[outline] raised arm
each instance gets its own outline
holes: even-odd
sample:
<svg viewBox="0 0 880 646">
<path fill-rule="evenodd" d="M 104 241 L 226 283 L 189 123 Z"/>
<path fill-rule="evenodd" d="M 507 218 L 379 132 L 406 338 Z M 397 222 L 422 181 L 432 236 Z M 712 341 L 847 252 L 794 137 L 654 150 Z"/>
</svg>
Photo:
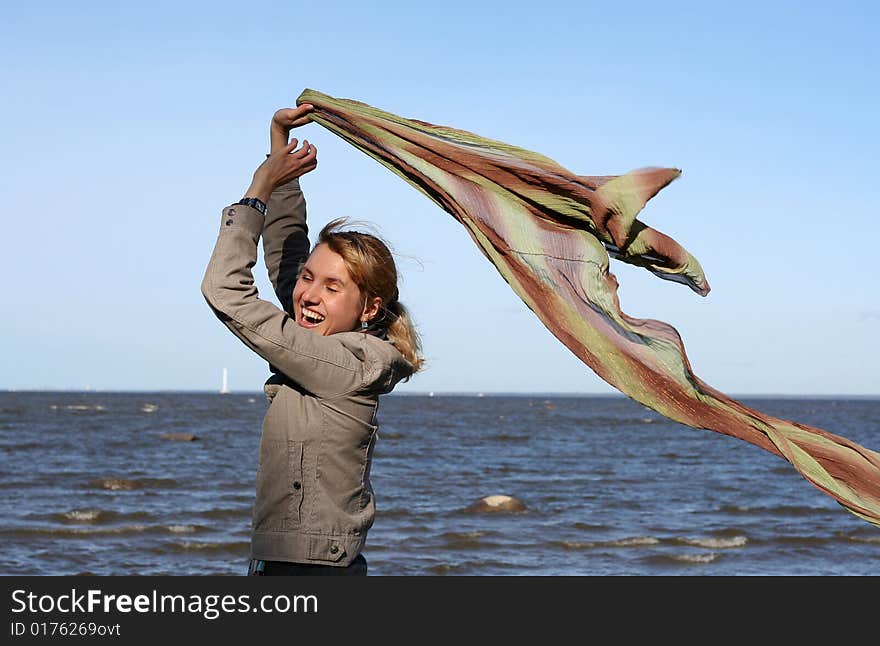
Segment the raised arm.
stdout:
<svg viewBox="0 0 880 646">
<path fill-rule="evenodd" d="M 267 203 L 267 212 L 262 235 L 264 259 L 268 275 L 280 304 L 285 311 L 292 314 L 292 293 L 299 269 L 309 253 L 310 249 L 306 219 L 306 203 L 297 177 L 272 191 Z M 291 129 L 306 124 L 310 120 L 308 114 L 313 108 L 308 103 L 295 108 L 284 108 L 275 112 L 270 125 L 270 152 L 274 153 L 288 146 Z"/>
<path fill-rule="evenodd" d="M 215 314 L 244 344 L 270 363 L 275 368 L 307 390 L 320 396 L 334 396 L 361 386 L 364 382 L 364 362 L 338 338 L 316 334 L 296 324 L 293 317 L 271 302 L 260 298 L 251 271 L 256 262 L 258 243 L 264 228 L 264 216 L 259 204 L 236 204 L 223 208 L 217 240 L 202 282 L 202 294 Z M 294 140 L 271 154 L 254 173 L 253 180 L 244 196 L 266 204 L 275 190 L 315 168 L 317 164 L 317 150 L 305 140 L 299 150 Z"/>
</svg>

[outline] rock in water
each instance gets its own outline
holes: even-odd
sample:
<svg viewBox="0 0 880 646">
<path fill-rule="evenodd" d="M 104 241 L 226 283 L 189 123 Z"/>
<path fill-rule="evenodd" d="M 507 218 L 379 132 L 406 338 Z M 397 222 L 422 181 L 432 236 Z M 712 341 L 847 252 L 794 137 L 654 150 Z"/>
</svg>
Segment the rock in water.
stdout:
<svg viewBox="0 0 880 646">
<path fill-rule="evenodd" d="M 516 498 L 506 495 L 490 495 L 475 502 L 468 507 L 465 511 L 476 513 L 513 512 L 519 512 L 527 510 L 525 504 Z"/>
<path fill-rule="evenodd" d="M 194 441 L 200 439 L 196 435 L 188 433 L 176 432 L 171 433 L 165 433 L 160 435 L 161 439 L 171 440 L 176 441 Z"/>
<path fill-rule="evenodd" d="M 119 490 L 132 490 L 138 488 L 138 483 L 132 480 L 123 479 L 123 478 L 110 477 L 108 478 L 103 478 L 93 481 L 92 484 L 100 488 L 116 491 Z"/>
</svg>

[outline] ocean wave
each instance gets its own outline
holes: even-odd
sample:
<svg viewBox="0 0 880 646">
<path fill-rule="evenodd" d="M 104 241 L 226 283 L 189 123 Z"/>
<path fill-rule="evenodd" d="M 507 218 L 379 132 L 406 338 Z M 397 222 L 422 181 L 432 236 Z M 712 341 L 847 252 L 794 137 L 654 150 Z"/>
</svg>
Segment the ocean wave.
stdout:
<svg viewBox="0 0 880 646">
<path fill-rule="evenodd" d="M 96 479 L 89 482 L 90 487 L 110 490 L 115 491 L 124 490 L 122 491 L 150 488 L 177 488 L 183 485 L 178 480 L 166 478 L 140 478 L 130 479 L 118 477 L 106 477 Z"/>
<path fill-rule="evenodd" d="M 13 489 L 15 492 L 29 490 L 41 490 L 46 492 L 50 495 L 57 495 L 58 492 L 55 484 L 51 484 L 45 480 L 29 480 L 31 481 L 16 480 L 0 481 L 0 490 Z M 30 493 L 26 495 L 39 495 Z"/>
<path fill-rule="evenodd" d="M 716 553 L 700 553 L 692 554 L 688 553 L 670 554 L 663 554 L 657 553 L 645 557 L 645 561 L 658 565 L 669 565 L 688 564 L 701 565 L 714 562 L 720 555 Z"/>
<path fill-rule="evenodd" d="M 699 547 L 712 548 L 718 549 L 744 547 L 748 542 L 747 536 L 731 536 L 733 537 L 719 538 L 706 537 L 704 538 L 686 538 L 676 539 L 674 542 L 681 544 Z"/>
<path fill-rule="evenodd" d="M 79 412 L 88 411 L 101 411 L 105 410 L 105 406 L 96 404 L 97 405 L 72 404 L 66 405 L 52 404 L 48 406 L 52 410 L 66 410 Z"/>
<path fill-rule="evenodd" d="M 494 543 L 485 541 L 481 539 L 490 533 L 483 531 L 471 531 L 467 532 L 447 532 L 440 535 L 443 549 L 459 550 L 474 549 L 484 549 L 498 545 Z"/>
<path fill-rule="evenodd" d="M 571 541 L 565 540 L 563 541 L 551 541 L 550 544 L 561 547 L 568 550 L 574 550 L 587 549 L 595 547 L 597 543 L 593 541 Z"/>
<path fill-rule="evenodd" d="M 702 463 L 703 458 L 697 455 L 683 453 L 671 451 L 667 451 L 659 454 L 659 457 L 668 460 L 673 460 L 679 465 L 685 466 L 694 465 L 698 465 Z"/>
<path fill-rule="evenodd" d="M 479 574 L 480 570 L 492 569 L 503 570 L 509 570 L 511 566 L 509 562 L 484 559 L 473 561 L 464 561 L 453 564 L 447 563 L 439 563 L 428 567 L 427 570 L 432 573 L 438 575 L 468 575 L 476 573 Z"/>
<path fill-rule="evenodd" d="M 700 554 L 682 554 L 670 555 L 669 558 L 679 562 L 701 564 L 710 563 L 716 560 L 719 555 L 714 553 L 704 553 Z"/>
<path fill-rule="evenodd" d="M 490 532 L 477 530 L 475 531 L 471 531 L 459 532 L 455 531 L 451 532 L 446 532 L 440 535 L 440 538 L 445 540 L 466 538 L 464 539 L 473 539 L 488 535 Z"/>
<path fill-rule="evenodd" d="M 251 544 L 247 541 L 217 542 L 175 541 L 165 545 L 164 551 L 185 551 L 183 552 L 197 551 L 201 553 L 237 553 L 246 552 Z"/>
<path fill-rule="evenodd" d="M 147 413 L 151 413 L 157 411 L 159 408 L 158 404 L 146 403 L 142 405 L 140 411 Z"/>
<path fill-rule="evenodd" d="M 76 509 L 63 512 L 58 512 L 47 515 L 32 515 L 28 517 L 34 520 L 42 520 L 46 519 L 57 522 L 66 523 L 90 524 L 116 522 L 123 520 L 146 520 L 151 518 L 151 514 L 140 511 L 128 513 L 120 513 L 115 511 L 92 508 Z"/>
<path fill-rule="evenodd" d="M 719 510 L 722 513 L 737 515 L 751 515 L 792 516 L 809 516 L 814 515 L 821 510 L 807 506 L 789 505 L 767 506 L 760 506 L 752 507 L 737 505 L 722 505 Z"/>
<path fill-rule="evenodd" d="M 95 522 L 101 515 L 105 513 L 98 509 L 85 509 L 83 510 L 73 510 L 59 514 L 62 519 L 77 522 Z"/>
<path fill-rule="evenodd" d="M 857 543 L 876 544 L 880 544 L 880 536 L 869 536 L 865 537 L 849 535 L 845 537 L 846 540 Z"/>
<path fill-rule="evenodd" d="M 577 529 L 591 531 L 602 531 L 608 529 L 608 526 L 604 525 L 600 525 L 587 523 L 580 521 L 573 523 L 573 527 Z"/>
<path fill-rule="evenodd" d="M 197 531 L 197 527 L 193 525 L 182 525 L 179 524 L 175 525 L 168 525 L 167 528 L 170 532 L 175 533 L 191 533 Z"/>
<path fill-rule="evenodd" d="M 122 525 L 124 526 L 100 527 L 34 527 L 0 528 L 0 535 L 16 538 L 47 536 L 66 537 L 74 538 L 84 536 L 103 536 L 137 534 L 144 533 L 154 527 L 147 525 Z"/>
<path fill-rule="evenodd" d="M 103 489 L 112 490 L 131 490 L 139 488 L 138 483 L 132 480 L 128 480 L 121 478 L 100 478 L 90 482 L 90 485 Z"/>
<path fill-rule="evenodd" d="M 809 547 L 816 547 L 826 545 L 839 540 L 839 537 L 835 538 L 830 538 L 826 536 L 788 535 L 776 535 L 776 536 L 760 542 L 770 544 L 791 545 Z M 757 539 L 752 542 L 759 542 Z"/>
<path fill-rule="evenodd" d="M 656 545 L 661 541 L 655 537 L 645 536 L 637 536 L 639 537 L 634 537 L 607 541 L 602 543 L 603 546 L 618 547 L 636 547 L 648 545 Z"/>
<path fill-rule="evenodd" d="M 561 546 L 565 549 L 576 550 L 584 549 L 617 547 L 621 548 L 640 547 L 655 545 L 660 544 L 660 539 L 648 536 L 638 536 L 625 538 L 599 541 L 554 541 L 550 544 Z"/>
<path fill-rule="evenodd" d="M 400 508 L 395 508 L 391 509 L 381 509 L 376 511 L 376 516 L 389 517 L 402 517 L 411 516 L 415 513 L 412 509 Z"/>
<path fill-rule="evenodd" d="M 44 444 L 38 442 L 28 441 L 19 443 L 15 443 L 5 444 L 4 442 L 3 449 L 6 451 L 21 450 L 25 450 L 37 448 L 45 448 Z"/>
<path fill-rule="evenodd" d="M 235 518 L 250 515 L 252 510 L 251 504 L 245 507 L 213 509 L 200 512 L 198 515 L 204 518 L 213 519 L 220 519 Z"/>
</svg>

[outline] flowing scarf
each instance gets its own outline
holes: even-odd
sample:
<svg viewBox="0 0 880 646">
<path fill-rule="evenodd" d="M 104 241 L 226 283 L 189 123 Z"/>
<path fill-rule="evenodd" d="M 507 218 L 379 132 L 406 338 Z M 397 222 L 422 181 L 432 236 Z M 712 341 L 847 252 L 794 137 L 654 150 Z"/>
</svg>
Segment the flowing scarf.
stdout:
<svg viewBox="0 0 880 646">
<path fill-rule="evenodd" d="M 704 297 L 710 288 L 699 262 L 673 239 L 636 219 L 648 200 L 681 174 L 675 168 L 643 168 L 618 176 L 578 176 L 543 155 L 456 129 L 401 117 L 357 101 L 335 98 L 306 88 L 296 101 L 315 106 L 310 118 L 370 156 L 415 187 L 460 222 L 509 285 L 558 340 L 614 388 L 675 422 L 732 436 L 751 443 L 789 461 L 805 479 L 859 517 L 880 528 L 880 454 L 845 438 L 821 429 L 763 414 L 710 387 L 692 372 L 679 332 L 665 322 L 630 317 L 620 310 L 615 276 L 609 272 L 609 257 L 644 268 L 662 278 L 683 283 Z"/>
</svg>

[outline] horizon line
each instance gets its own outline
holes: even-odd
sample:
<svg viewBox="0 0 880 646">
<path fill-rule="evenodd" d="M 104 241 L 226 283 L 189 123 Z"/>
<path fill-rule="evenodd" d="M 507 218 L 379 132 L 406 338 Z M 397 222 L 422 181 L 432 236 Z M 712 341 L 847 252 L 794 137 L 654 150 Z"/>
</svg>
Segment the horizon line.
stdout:
<svg viewBox="0 0 880 646">
<path fill-rule="evenodd" d="M 219 389 L 135 389 L 65 388 L 0 388 L 0 392 L 37 393 L 58 393 L 81 394 L 97 393 L 114 394 L 138 394 L 153 393 L 176 394 L 264 395 L 263 389 L 247 390 L 233 390 L 221 393 Z M 451 390 L 427 390 L 423 391 L 393 391 L 385 395 L 400 396 L 469 396 L 478 397 L 501 396 L 541 396 L 564 397 L 622 397 L 633 398 L 621 392 L 610 392 L 544 391 L 491 391 L 469 390 L 465 391 Z M 880 399 L 880 393 L 870 394 L 848 393 L 825 394 L 809 393 L 741 393 L 735 394 L 727 393 L 730 398 L 805 398 L 826 399 L 843 398 Z"/>
</svg>

